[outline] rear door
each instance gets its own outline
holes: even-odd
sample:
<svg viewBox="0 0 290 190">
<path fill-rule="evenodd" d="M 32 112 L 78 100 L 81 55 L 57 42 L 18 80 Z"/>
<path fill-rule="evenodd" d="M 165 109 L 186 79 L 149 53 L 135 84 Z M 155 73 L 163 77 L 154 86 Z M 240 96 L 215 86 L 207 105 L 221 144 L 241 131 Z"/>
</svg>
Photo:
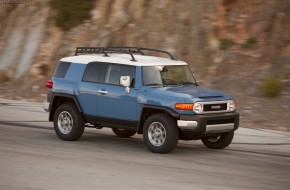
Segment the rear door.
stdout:
<svg viewBox="0 0 290 190">
<path fill-rule="evenodd" d="M 124 126 L 133 126 L 137 125 L 137 116 L 136 112 L 137 106 L 137 89 L 135 89 L 135 79 L 136 67 L 127 65 L 115 64 L 108 64 L 106 70 L 102 83 L 99 84 L 98 89 L 98 96 L 97 100 L 98 108 L 98 114 L 101 120 L 113 124 Z M 125 87 L 120 86 L 119 80 L 121 76 L 130 76 L 131 82 L 130 93 L 127 94 L 125 91 Z"/>
<path fill-rule="evenodd" d="M 98 108 L 97 103 L 99 84 L 103 77 L 104 79 L 104 73 L 105 75 L 107 64 L 105 63 L 97 62 L 93 62 L 88 64 L 85 70 L 79 90 L 79 101 L 85 115 L 94 116 L 98 116 Z"/>
</svg>

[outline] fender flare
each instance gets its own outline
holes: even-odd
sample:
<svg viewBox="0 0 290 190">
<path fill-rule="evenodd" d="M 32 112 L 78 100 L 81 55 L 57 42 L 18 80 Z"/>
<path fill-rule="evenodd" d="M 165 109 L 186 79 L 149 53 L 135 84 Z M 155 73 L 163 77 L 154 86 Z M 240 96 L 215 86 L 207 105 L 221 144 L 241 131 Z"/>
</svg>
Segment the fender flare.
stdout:
<svg viewBox="0 0 290 190">
<path fill-rule="evenodd" d="M 160 110 L 166 112 L 173 117 L 173 118 L 178 119 L 180 118 L 180 114 L 171 109 L 167 107 L 155 105 L 150 105 L 144 104 L 139 118 L 139 122 L 137 128 L 137 133 L 140 134 L 142 133 L 143 127 L 143 123 L 145 123 L 145 119 L 142 117 L 144 117 L 143 115 L 147 113 L 144 113 L 144 110 L 147 109 L 156 110 Z"/>
<path fill-rule="evenodd" d="M 59 93 L 53 93 L 53 95 L 49 110 L 50 110 L 49 117 L 49 121 L 53 121 L 53 117 L 56 110 L 56 103 L 55 99 L 59 97 L 68 98 L 73 100 L 78 110 L 78 111 L 82 113 L 83 112 L 81 107 L 77 99 L 74 95 L 63 94 Z"/>
</svg>

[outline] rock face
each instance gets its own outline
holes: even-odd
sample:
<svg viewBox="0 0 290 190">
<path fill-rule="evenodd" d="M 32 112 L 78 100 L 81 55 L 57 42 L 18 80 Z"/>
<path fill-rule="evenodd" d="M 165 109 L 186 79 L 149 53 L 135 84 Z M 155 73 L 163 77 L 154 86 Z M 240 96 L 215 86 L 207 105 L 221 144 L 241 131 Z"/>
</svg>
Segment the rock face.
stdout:
<svg viewBox="0 0 290 190">
<path fill-rule="evenodd" d="M 41 99 L 38 94 L 44 94 L 46 90 L 43 86 L 44 81 L 50 78 L 59 59 L 64 56 L 73 55 L 76 46 L 140 46 L 167 50 L 171 52 L 179 59 L 188 62 L 192 70 L 196 73 L 199 82 L 207 86 L 230 92 L 236 96 L 240 102 L 240 110 L 245 112 L 247 122 L 261 122 L 269 112 L 260 110 L 276 109 L 277 113 L 290 111 L 290 22 L 290 0 L 271 1 L 267 0 L 184 0 L 179 2 L 172 0 L 96 0 L 94 8 L 91 12 L 91 19 L 85 21 L 67 32 L 60 31 L 49 18 L 53 14 L 46 1 L 38 0 L 28 0 L 25 4 L 0 6 L 0 75 L 5 73 L 5 79 L 9 78 L 8 82 L 2 82 L 0 86 L 0 94 L 16 98 L 20 93 L 22 97 Z M 278 77 L 282 83 L 282 91 L 279 97 L 272 99 L 262 98 L 259 88 L 262 81 L 269 76 Z M 40 86 L 37 93 L 31 91 L 34 85 Z M 263 103 L 263 106 L 256 109 L 254 105 Z M 286 116 L 282 123 L 290 122 Z M 280 116 L 274 113 L 273 119 Z M 25 84 L 18 81 L 26 80 Z M 248 103 L 250 98 L 253 105 Z M 266 124 L 270 127 L 274 124 Z M 12 91 L 11 86 L 15 87 Z"/>
</svg>

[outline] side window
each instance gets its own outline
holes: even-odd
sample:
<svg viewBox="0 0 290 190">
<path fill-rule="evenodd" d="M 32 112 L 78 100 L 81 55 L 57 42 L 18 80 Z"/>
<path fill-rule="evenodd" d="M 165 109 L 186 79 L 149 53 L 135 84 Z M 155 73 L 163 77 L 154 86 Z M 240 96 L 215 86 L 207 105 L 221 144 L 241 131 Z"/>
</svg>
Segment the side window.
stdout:
<svg viewBox="0 0 290 190">
<path fill-rule="evenodd" d="M 88 82 L 92 82 L 101 83 L 104 81 L 105 73 L 107 66 L 105 63 L 101 63 L 93 62 L 88 64 L 85 70 L 82 81 Z"/>
<path fill-rule="evenodd" d="M 60 62 L 53 76 L 54 77 L 60 78 L 64 78 L 68 70 L 71 63 L 69 62 Z"/>
<path fill-rule="evenodd" d="M 107 84 L 120 85 L 120 77 L 123 76 L 130 76 L 131 83 L 131 87 L 133 87 L 136 85 L 134 84 L 135 78 L 135 67 L 133 66 L 117 64 L 109 64 L 107 70 L 106 75 L 104 83 Z"/>
</svg>

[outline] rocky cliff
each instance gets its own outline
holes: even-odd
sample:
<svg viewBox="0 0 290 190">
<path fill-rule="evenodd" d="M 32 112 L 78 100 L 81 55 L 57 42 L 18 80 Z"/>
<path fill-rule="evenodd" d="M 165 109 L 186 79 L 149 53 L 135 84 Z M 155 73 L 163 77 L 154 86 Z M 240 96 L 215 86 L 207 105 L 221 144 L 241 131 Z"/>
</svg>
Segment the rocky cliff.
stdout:
<svg viewBox="0 0 290 190">
<path fill-rule="evenodd" d="M 73 54 L 76 46 L 118 46 L 122 45 L 147 47 L 167 50 L 171 52 L 179 59 L 188 62 L 191 68 L 196 74 L 201 84 L 229 92 L 238 98 L 243 125 L 253 127 L 271 127 L 287 130 L 290 122 L 285 113 L 290 113 L 290 0 L 184 0 L 180 1 L 170 0 L 99 0 L 93 1 L 90 17 L 69 30 L 64 30 L 57 26 L 52 18 L 55 13 L 48 1 L 36 0 L 26 0 L 25 4 L 0 4 L 0 95 L 6 97 L 40 100 L 44 99 L 46 90 L 43 86 L 44 82 L 50 78 L 58 61 L 61 57 Z M 276 98 L 265 98 L 260 89 L 263 82 L 270 77 L 276 79 L 282 87 Z"/>
</svg>

